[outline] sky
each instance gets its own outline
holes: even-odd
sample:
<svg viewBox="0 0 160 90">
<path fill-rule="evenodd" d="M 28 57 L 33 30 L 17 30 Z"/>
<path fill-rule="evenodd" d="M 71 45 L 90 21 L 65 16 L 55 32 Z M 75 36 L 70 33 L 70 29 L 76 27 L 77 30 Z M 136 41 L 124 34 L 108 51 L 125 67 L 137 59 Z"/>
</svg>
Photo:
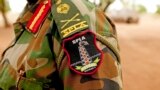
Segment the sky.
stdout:
<svg viewBox="0 0 160 90">
<path fill-rule="evenodd" d="M 129 3 L 135 2 L 136 4 L 140 4 L 144 5 L 147 9 L 148 12 L 153 13 L 156 11 L 156 5 L 159 4 L 160 6 L 160 0 L 127 0 L 131 2 Z M 15 12 L 21 12 L 23 9 L 26 3 L 26 0 L 8 0 L 12 11 Z M 115 0 L 115 1 L 112 6 L 112 8 L 117 8 L 118 9 L 123 7 L 121 3 L 119 1 L 121 0 Z M 99 0 L 88 0 L 92 2 L 95 1 L 97 3 L 99 3 Z"/>
</svg>

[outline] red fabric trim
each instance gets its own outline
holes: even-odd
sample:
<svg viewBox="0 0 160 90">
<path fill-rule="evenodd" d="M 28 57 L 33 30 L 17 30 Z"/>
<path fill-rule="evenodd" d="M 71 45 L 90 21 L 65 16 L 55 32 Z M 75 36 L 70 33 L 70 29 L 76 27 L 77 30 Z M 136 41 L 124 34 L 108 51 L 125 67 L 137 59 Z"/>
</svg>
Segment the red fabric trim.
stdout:
<svg viewBox="0 0 160 90">
<path fill-rule="evenodd" d="M 34 13 L 30 20 L 28 22 L 26 26 L 26 27 L 30 32 L 35 33 L 37 32 L 41 24 L 44 20 L 46 16 L 51 8 L 51 0 L 46 0 L 49 2 L 46 4 L 43 3 L 46 1 L 42 1 L 37 8 Z M 41 14 L 40 15 L 40 16 L 37 15 Z M 43 10 L 42 12 L 40 11 Z M 32 29 L 31 27 L 32 24 Z M 43 7 L 44 9 L 42 9 Z M 45 5 L 45 8 L 44 7 Z"/>
<path fill-rule="evenodd" d="M 92 30 L 84 30 L 86 31 L 82 31 L 81 33 L 76 34 L 71 37 L 64 39 L 62 43 L 62 47 L 66 54 L 67 54 L 68 60 L 69 61 L 68 64 L 71 70 L 72 70 L 78 74 L 83 75 L 89 75 L 93 74 L 97 71 L 99 67 L 102 62 L 103 58 L 103 53 L 98 47 L 96 43 L 96 35 L 92 32 L 90 31 Z M 94 43 L 97 49 L 101 54 L 100 60 L 101 58 L 100 62 L 99 62 L 97 67 L 94 71 L 86 73 L 79 72 L 74 69 L 70 66 L 70 61 L 71 63 L 70 58 L 70 57 L 67 51 L 64 47 L 64 43 L 67 41 L 72 39 L 76 37 L 84 35 L 85 33 L 89 33 L 88 32 L 93 34 L 94 36 Z"/>
</svg>

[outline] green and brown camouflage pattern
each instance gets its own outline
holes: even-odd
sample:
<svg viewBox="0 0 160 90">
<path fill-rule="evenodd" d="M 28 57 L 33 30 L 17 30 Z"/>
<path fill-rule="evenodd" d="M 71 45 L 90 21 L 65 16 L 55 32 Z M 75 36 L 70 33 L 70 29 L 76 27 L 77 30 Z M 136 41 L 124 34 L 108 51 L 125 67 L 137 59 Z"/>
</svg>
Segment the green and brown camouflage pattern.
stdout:
<svg viewBox="0 0 160 90">
<path fill-rule="evenodd" d="M 57 26 L 53 17 L 54 13 L 50 12 L 47 17 L 44 21 L 39 29 L 39 32 L 35 34 L 28 32 L 25 27 L 26 24 L 33 14 L 39 2 L 44 0 L 40 0 L 35 4 L 31 5 L 27 4 L 24 10 L 21 14 L 17 21 L 14 25 L 15 33 L 16 37 L 12 44 L 7 48 L 3 54 L 2 59 L 0 62 L 0 88 L 3 90 L 61 90 L 122 90 L 121 64 L 120 61 L 118 44 L 116 35 L 116 31 L 113 23 L 109 19 L 109 18 L 105 16 L 103 12 L 90 3 L 85 0 L 65 0 L 70 1 L 75 4 L 88 23 L 91 30 L 96 33 L 97 39 L 96 43 L 97 43 L 99 49 L 103 50 L 104 55 L 102 63 L 96 73 L 92 75 L 86 76 L 80 75 L 70 70 L 68 64 L 67 57 L 63 50 L 61 46 L 61 42 L 62 40 L 58 31 Z M 60 0 L 52 0 L 52 5 L 59 3 L 64 3 Z"/>
</svg>

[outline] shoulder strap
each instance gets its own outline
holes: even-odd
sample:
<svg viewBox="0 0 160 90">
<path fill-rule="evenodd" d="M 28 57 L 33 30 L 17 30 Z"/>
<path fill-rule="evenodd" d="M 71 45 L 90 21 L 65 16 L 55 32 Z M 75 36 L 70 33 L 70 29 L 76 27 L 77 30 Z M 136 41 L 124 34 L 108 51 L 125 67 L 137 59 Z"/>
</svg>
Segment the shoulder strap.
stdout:
<svg viewBox="0 0 160 90">
<path fill-rule="evenodd" d="M 63 39 L 72 35 L 83 30 L 89 29 L 87 28 L 89 27 L 87 23 L 87 22 L 81 14 L 77 7 L 69 0 L 56 0 L 56 2 L 52 7 L 52 11 L 53 17 L 58 28 L 59 33 L 62 39 Z"/>
</svg>

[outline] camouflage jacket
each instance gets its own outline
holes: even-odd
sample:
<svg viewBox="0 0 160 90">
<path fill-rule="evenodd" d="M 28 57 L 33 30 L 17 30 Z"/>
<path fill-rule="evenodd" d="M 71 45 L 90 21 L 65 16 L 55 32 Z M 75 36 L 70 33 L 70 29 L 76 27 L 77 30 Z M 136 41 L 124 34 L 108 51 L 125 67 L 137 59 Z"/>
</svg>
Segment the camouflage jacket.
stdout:
<svg viewBox="0 0 160 90">
<path fill-rule="evenodd" d="M 35 4 L 30 4 L 32 5 L 27 4 L 24 10 L 19 17 L 14 25 L 14 27 L 16 38 L 14 42 L 7 48 L 3 54 L 2 59 L 0 62 L 0 88 L 3 90 L 17 90 L 15 89 L 22 90 L 122 90 L 121 66 L 120 61 L 119 51 L 115 27 L 108 17 L 105 16 L 103 12 L 90 3 L 85 0 L 52 0 L 52 5 L 51 9 L 43 20 L 38 28 L 38 32 L 34 33 L 28 30 L 27 25 L 29 21 L 35 13 L 36 9 L 41 2 L 45 2 L 47 0 L 40 0 Z M 67 13 L 67 10 L 71 9 L 72 14 L 74 8 L 67 8 L 67 2 L 70 2 L 75 5 L 89 25 L 89 29 L 95 34 L 97 47 L 100 49 L 103 54 L 103 58 L 102 62 L 94 74 L 86 75 L 82 75 L 78 74 L 69 68 L 68 64 L 68 60 L 67 56 L 62 47 L 62 43 L 63 39 L 59 31 L 59 23 L 55 23 L 57 22 L 58 15 L 53 14 L 59 9 L 54 7 L 61 5 L 59 11 L 62 13 Z M 70 19 L 72 15 L 66 15 L 63 16 Z M 63 9 L 63 5 L 65 6 Z"/>
</svg>

